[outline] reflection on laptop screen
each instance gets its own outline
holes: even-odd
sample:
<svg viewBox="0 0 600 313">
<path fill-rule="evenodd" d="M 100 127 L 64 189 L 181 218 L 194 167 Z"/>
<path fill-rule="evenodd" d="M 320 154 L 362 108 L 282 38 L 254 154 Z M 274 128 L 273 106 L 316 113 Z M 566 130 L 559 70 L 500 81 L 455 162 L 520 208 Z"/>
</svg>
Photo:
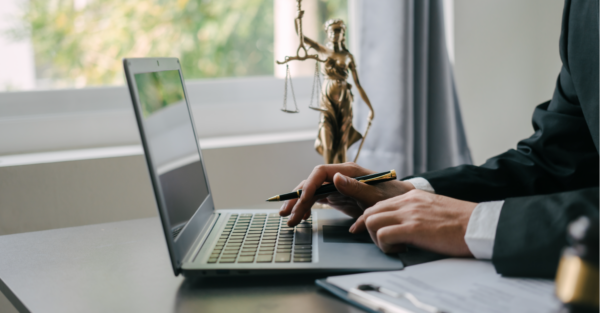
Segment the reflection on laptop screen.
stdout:
<svg viewBox="0 0 600 313">
<path fill-rule="evenodd" d="M 191 118 L 185 100 L 181 79 L 178 70 L 135 74 L 135 83 L 137 88 L 142 109 L 147 143 L 152 165 L 159 178 L 159 187 L 168 215 L 171 230 L 175 238 L 207 197 L 209 193 L 192 125 Z"/>
</svg>

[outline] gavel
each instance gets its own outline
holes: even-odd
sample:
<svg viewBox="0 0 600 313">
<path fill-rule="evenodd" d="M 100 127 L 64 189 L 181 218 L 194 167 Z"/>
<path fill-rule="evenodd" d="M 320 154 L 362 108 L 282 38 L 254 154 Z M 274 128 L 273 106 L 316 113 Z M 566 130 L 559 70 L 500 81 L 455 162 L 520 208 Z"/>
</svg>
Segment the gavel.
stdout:
<svg viewBox="0 0 600 313">
<path fill-rule="evenodd" d="M 599 312 L 599 306 L 599 223 L 597 218 L 593 220 L 586 216 L 582 216 L 570 223 L 568 227 L 568 239 L 569 245 L 563 251 L 557 272 L 556 279 L 556 296 L 563 304 L 560 313 L 576 313 Z"/>
</svg>

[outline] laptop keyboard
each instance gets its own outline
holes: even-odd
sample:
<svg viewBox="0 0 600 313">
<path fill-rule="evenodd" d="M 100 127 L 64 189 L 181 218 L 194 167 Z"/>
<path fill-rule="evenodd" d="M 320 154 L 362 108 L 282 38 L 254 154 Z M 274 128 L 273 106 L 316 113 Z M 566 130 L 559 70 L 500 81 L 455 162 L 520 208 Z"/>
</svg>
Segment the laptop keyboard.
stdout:
<svg viewBox="0 0 600 313">
<path fill-rule="evenodd" d="M 248 213 L 244 214 L 231 214 L 223 231 L 220 236 L 216 245 L 209 258 L 208 263 L 303 263 L 312 262 L 312 217 L 293 227 L 287 227 L 288 217 L 280 217 L 277 213 L 271 214 Z"/>
</svg>

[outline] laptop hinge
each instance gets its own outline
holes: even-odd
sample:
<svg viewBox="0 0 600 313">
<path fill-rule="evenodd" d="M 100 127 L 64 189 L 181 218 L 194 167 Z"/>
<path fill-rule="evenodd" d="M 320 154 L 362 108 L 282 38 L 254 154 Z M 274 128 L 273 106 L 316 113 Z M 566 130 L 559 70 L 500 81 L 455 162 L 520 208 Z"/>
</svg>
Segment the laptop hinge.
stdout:
<svg viewBox="0 0 600 313">
<path fill-rule="evenodd" d="M 182 265 L 192 261 L 199 252 L 199 251 L 213 229 L 221 213 L 214 212 L 210 217 L 209 221 L 207 223 L 208 227 L 204 227 L 204 231 L 200 232 L 197 238 L 194 242 L 191 247 L 188 251 L 183 259 Z"/>
</svg>

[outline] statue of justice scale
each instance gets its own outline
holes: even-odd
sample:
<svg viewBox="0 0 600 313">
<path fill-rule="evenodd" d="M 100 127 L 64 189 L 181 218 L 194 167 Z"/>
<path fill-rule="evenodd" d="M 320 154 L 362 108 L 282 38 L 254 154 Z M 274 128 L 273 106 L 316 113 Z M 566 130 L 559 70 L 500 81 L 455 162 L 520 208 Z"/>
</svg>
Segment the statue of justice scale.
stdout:
<svg viewBox="0 0 600 313">
<path fill-rule="evenodd" d="M 315 71 L 309 108 L 321 112 L 318 134 L 315 144 L 316 151 L 322 155 L 326 164 L 342 163 L 346 161 L 347 149 L 353 144 L 362 139 L 354 160 L 356 163 L 374 117 L 374 110 L 365 92 L 359 82 L 355 61 L 353 56 L 345 46 L 345 33 L 346 27 L 343 20 L 338 19 L 328 20 L 324 25 L 328 41 L 325 46 L 303 35 L 302 26 L 302 19 L 304 12 L 301 8 L 301 0 L 297 0 L 297 15 L 294 21 L 296 30 L 299 37 L 299 44 L 295 56 L 286 56 L 284 61 L 276 61 L 280 65 L 286 64 L 285 90 L 282 111 L 288 113 L 299 113 L 295 97 L 288 63 L 292 61 L 304 61 L 310 59 L 316 60 Z M 353 114 L 352 110 L 353 96 L 350 85 L 347 81 L 349 71 L 352 75 L 354 83 L 361 97 L 370 110 L 367 127 L 363 136 L 352 125 Z M 288 89 L 288 83 L 291 90 L 295 109 L 289 109 L 287 105 Z M 323 63 L 324 80 L 322 84 L 319 63 Z M 316 54 L 308 54 L 311 48 L 315 50 Z M 315 99 L 319 102 L 317 107 L 312 103 Z"/>
</svg>

